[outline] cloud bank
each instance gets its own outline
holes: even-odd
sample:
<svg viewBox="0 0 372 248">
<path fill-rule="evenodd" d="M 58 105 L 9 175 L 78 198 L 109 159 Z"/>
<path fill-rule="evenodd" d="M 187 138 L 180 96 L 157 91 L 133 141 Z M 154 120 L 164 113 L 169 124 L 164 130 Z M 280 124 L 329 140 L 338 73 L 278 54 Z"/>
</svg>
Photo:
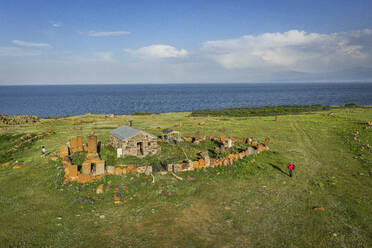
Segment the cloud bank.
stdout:
<svg viewBox="0 0 372 248">
<path fill-rule="evenodd" d="M 367 81 L 372 82 L 372 29 L 325 34 L 317 33 L 310 33 L 300 30 L 290 30 L 286 32 L 266 33 L 255 35 L 247 35 L 229 39 L 204 41 L 198 49 L 190 50 L 166 44 L 155 44 L 135 49 L 127 49 L 124 44 L 118 44 L 119 48 L 111 47 L 100 47 L 97 51 L 91 50 L 83 55 L 79 53 L 70 53 L 71 57 L 65 57 L 62 52 L 59 57 L 53 57 L 58 52 L 47 49 L 32 50 L 36 48 L 49 47 L 48 43 L 36 43 L 14 40 L 13 44 L 23 47 L 12 46 L 0 47 L 0 83 L 17 82 L 22 83 L 29 82 L 44 83 L 125 83 L 220 82 L 306 82 L 337 81 Z M 92 31 L 91 35 L 97 37 L 117 35 L 124 35 L 116 32 L 98 32 Z M 42 53 L 44 59 L 36 57 Z"/>
<path fill-rule="evenodd" d="M 282 33 L 266 33 L 254 36 L 250 35 L 243 36 L 235 39 L 208 41 L 203 44 L 203 49 L 207 56 L 228 70 L 241 69 L 262 69 L 280 71 L 293 71 L 307 73 L 320 73 L 361 66 L 368 64 L 371 65 L 372 30 L 365 29 L 360 31 L 327 34 L 311 33 L 306 33 L 305 31 L 293 30 Z"/>
<path fill-rule="evenodd" d="M 188 52 L 184 49 L 180 49 L 178 50 L 174 47 L 169 45 L 155 44 L 157 45 L 152 45 L 140 48 L 136 50 L 125 49 L 125 51 L 133 55 L 148 58 L 175 58 L 184 57 L 188 55 Z"/>
<path fill-rule="evenodd" d="M 20 46 L 29 47 L 50 47 L 52 46 L 46 43 L 39 43 L 29 42 L 17 40 L 13 40 L 12 43 L 13 43 Z"/>
<path fill-rule="evenodd" d="M 131 34 L 131 32 L 125 31 L 115 31 L 103 32 L 93 31 L 89 31 L 88 34 L 88 36 L 97 37 L 103 37 L 116 36 L 127 35 Z"/>
</svg>

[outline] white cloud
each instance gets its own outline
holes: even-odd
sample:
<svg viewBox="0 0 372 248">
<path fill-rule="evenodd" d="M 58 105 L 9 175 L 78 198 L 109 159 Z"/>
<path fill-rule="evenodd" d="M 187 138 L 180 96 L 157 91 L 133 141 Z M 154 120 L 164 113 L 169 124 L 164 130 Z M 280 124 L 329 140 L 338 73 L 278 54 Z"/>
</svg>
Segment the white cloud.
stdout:
<svg viewBox="0 0 372 248">
<path fill-rule="evenodd" d="M 49 44 L 45 43 L 39 43 L 29 42 L 17 40 L 13 40 L 12 42 L 17 45 L 21 46 L 30 47 L 52 47 Z"/>
<path fill-rule="evenodd" d="M 127 52 L 133 55 L 142 57 L 153 58 L 171 58 L 184 57 L 188 55 L 188 54 L 187 50 L 183 49 L 178 50 L 174 47 L 169 45 L 164 45 L 159 44 L 155 45 L 152 45 L 140 48 L 136 50 L 126 49 L 124 50 Z"/>
<path fill-rule="evenodd" d="M 36 56 L 41 54 L 41 51 L 35 50 L 26 50 L 22 48 L 16 47 L 0 47 L 0 56 L 20 57 L 27 56 Z"/>
<path fill-rule="evenodd" d="M 192 53 L 186 50 L 168 45 L 152 45 L 133 50 L 125 49 L 129 54 L 133 55 L 134 59 L 126 54 L 102 50 L 90 53 L 75 50 L 57 52 L 40 58 L 34 55 L 42 55 L 45 50 L 31 47 L 0 47 L 0 56 L 16 56 L 12 58 L 0 57 L 0 83 L 14 82 L 63 83 L 84 82 L 88 83 L 97 82 L 104 83 L 111 82 L 144 83 L 203 82 L 307 82 L 336 81 L 363 81 L 367 82 L 372 80 L 372 29 L 326 34 L 312 33 L 296 30 L 279 33 L 267 33 L 256 35 L 247 35 L 233 39 L 206 41 L 200 49 L 196 49 Z M 27 58 L 21 56 L 32 56 Z"/>
<path fill-rule="evenodd" d="M 62 26 L 62 24 L 60 23 L 54 23 L 51 25 L 55 28 L 58 28 Z"/>
<path fill-rule="evenodd" d="M 227 69 L 232 69 L 265 68 L 269 70 L 274 68 L 283 70 L 287 70 L 310 73 L 317 73 L 331 71 L 344 68 L 349 68 L 362 65 L 367 61 L 372 59 L 371 46 L 361 45 L 365 39 L 372 41 L 372 34 L 371 30 L 365 30 L 347 33 L 348 32 L 330 34 L 308 33 L 304 31 L 292 30 L 282 33 L 266 33 L 259 35 L 248 35 L 235 39 L 226 40 L 208 41 L 204 43 L 204 52 L 211 58 Z"/>
<path fill-rule="evenodd" d="M 99 37 L 116 36 L 127 35 L 131 34 L 131 32 L 125 31 L 117 31 L 103 32 L 93 31 L 89 31 L 88 34 L 90 36 L 95 37 Z"/>
</svg>

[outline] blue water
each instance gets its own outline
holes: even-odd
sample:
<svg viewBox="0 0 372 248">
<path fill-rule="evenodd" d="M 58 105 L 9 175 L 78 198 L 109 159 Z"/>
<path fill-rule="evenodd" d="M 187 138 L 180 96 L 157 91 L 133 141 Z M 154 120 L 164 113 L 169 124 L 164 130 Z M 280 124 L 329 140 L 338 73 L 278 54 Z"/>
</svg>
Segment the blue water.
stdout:
<svg viewBox="0 0 372 248">
<path fill-rule="evenodd" d="M 52 86 L 0 86 L 0 112 L 9 115 L 36 115 L 40 117 L 77 115 L 89 113 L 100 114 L 129 114 L 135 112 L 150 112 L 154 113 L 191 111 L 199 109 L 219 109 L 231 107 L 254 106 L 291 105 L 308 105 L 312 104 L 335 105 L 342 105 L 348 103 L 354 103 L 362 105 L 372 105 L 372 83 L 323 83 L 289 84 L 280 83 L 264 84 L 229 84 L 198 84 L 146 85 L 74 85 Z"/>
</svg>

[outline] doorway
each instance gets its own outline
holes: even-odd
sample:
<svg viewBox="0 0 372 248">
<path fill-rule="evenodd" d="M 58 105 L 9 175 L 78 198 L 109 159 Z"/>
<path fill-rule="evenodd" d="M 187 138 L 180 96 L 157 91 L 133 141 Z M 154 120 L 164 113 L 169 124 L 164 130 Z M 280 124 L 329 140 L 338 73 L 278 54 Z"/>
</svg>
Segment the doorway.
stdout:
<svg viewBox="0 0 372 248">
<path fill-rule="evenodd" d="M 143 156 L 144 154 L 144 146 L 143 142 L 138 142 L 137 145 L 137 155 L 139 156 Z"/>
</svg>

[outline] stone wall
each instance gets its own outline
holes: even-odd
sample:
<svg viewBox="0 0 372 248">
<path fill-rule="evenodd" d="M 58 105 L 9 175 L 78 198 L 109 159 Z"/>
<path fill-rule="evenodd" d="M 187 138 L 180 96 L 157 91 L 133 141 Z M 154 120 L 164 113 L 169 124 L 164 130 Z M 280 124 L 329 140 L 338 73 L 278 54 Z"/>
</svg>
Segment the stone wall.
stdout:
<svg viewBox="0 0 372 248">
<path fill-rule="evenodd" d="M 110 139 L 111 143 L 116 149 L 118 148 L 122 148 L 122 155 L 125 156 L 130 156 L 143 157 L 156 154 L 160 152 L 160 148 L 157 143 L 157 138 L 145 132 L 139 132 L 133 136 L 123 140 L 121 140 L 114 136 L 110 135 Z"/>
</svg>

